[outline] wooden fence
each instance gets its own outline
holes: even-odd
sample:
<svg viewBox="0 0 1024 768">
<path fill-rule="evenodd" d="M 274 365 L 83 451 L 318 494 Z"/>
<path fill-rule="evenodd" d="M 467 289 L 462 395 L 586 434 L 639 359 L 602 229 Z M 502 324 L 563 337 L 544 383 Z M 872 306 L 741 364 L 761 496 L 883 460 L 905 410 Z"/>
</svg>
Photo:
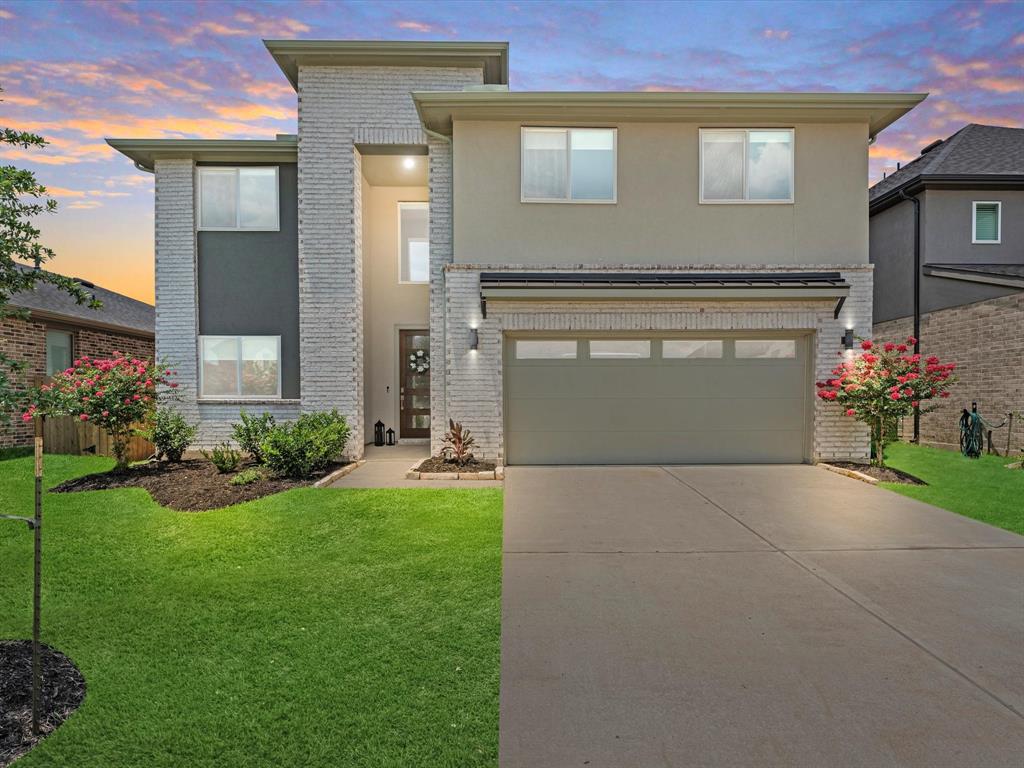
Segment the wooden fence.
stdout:
<svg viewBox="0 0 1024 768">
<path fill-rule="evenodd" d="M 108 432 L 92 424 L 78 420 L 70 416 L 46 417 L 44 424 L 44 449 L 46 453 L 81 455 L 94 455 L 113 456 L 113 442 Z M 134 436 L 129 440 L 128 461 L 140 461 L 149 458 L 155 451 L 154 445 L 148 440 L 140 436 Z"/>
</svg>

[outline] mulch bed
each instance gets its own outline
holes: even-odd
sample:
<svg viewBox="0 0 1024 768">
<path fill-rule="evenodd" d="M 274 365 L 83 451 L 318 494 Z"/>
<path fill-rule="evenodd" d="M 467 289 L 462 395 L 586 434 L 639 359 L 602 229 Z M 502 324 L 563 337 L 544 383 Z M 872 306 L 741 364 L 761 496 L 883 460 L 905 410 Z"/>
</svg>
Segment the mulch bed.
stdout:
<svg viewBox="0 0 1024 768">
<path fill-rule="evenodd" d="M 10 765 L 14 760 L 30 750 L 36 743 L 63 723 L 82 704 L 86 691 L 85 680 L 76 665 L 65 655 L 41 643 L 42 691 L 41 734 L 37 736 L 31 732 L 31 672 L 32 644 L 30 640 L 2 640 L 0 644 L 0 768 Z"/>
<path fill-rule="evenodd" d="M 878 467 L 871 465 L 848 462 L 828 462 L 834 466 L 854 470 L 883 482 L 916 485 L 928 485 L 924 481 L 910 474 L 888 467 Z"/>
<path fill-rule="evenodd" d="M 71 480 L 57 486 L 51 490 L 57 493 L 101 490 L 129 487 L 140 487 L 146 489 L 158 504 L 180 511 L 200 511 L 220 508 L 256 499 L 298 487 L 310 486 L 319 479 L 340 468 L 344 464 L 333 464 L 324 471 L 303 480 L 266 476 L 261 480 L 245 485 L 230 485 L 231 478 L 241 470 L 257 466 L 254 462 L 242 462 L 234 473 L 220 474 L 211 462 L 204 459 L 190 459 L 179 463 L 157 462 L 135 465 L 122 472 L 109 472 L 89 475 Z"/>
<path fill-rule="evenodd" d="M 496 467 L 495 462 L 485 461 L 478 461 L 474 459 L 461 466 L 453 462 L 448 461 L 441 457 L 431 457 L 421 462 L 417 471 L 432 473 L 471 472 L 484 472 L 493 471 Z"/>
</svg>

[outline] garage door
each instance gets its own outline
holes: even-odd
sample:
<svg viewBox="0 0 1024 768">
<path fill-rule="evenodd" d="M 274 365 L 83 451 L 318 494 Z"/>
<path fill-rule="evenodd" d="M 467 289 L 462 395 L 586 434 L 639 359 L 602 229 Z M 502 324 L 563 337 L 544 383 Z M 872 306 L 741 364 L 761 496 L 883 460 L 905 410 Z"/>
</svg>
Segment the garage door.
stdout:
<svg viewBox="0 0 1024 768">
<path fill-rule="evenodd" d="M 695 338 L 680 334 L 674 337 L 616 337 L 506 338 L 505 349 L 506 461 L 511 464 L 787 463 L 802 462 L 809 452 L 806 445 L 810 390 L 809 337 L 763 338 L 756 335 Z"/>
</svg>

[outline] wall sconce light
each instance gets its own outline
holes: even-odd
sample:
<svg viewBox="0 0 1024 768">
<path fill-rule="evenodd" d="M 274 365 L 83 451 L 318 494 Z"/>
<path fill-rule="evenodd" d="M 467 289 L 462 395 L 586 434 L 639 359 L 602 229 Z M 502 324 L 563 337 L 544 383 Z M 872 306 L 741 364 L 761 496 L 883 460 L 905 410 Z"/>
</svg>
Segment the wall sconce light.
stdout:
<svg viewBox="0 0 1024 768">
<path fill-rule="evenodd" d="M 841 338 L 841 342 L 846 350 L 852 350 L 854 346 L 854 336 L 852 328 L 847 328 L 844 334 Z"/>
<path fill-rule="evenodd" d="M 469 347 L 471 351 L 477 351 L 479 346 L 479 336 L 477 328 L 470 328 Z"/>
</svg>

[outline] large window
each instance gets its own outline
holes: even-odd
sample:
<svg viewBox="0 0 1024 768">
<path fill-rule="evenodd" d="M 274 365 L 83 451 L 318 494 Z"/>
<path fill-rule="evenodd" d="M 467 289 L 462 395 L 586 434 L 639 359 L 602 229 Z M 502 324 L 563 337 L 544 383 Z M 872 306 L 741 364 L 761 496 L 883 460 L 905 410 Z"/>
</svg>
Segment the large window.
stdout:
<svg viewBox="0 0 1024 768">
<path fill-rule="evenodd" d="M 521 196 L 522 202 L 560 202 L 611 203 L 616 201 L 616 130 L 607 128 L 524 128 L 522 129 Z"/>
<path fill-rule="evenodd" d="M 999 244 L 1001 240 L 1001 202 L 990 202 L 974 201 L 973 206 L 973 219 L 972 242 L 976 244 Z"/>
<path fill-rule="evenodd" d="M 238 230 L 279 231 L 278 168 L 274 167 L 199 167 L 197 173 L 197 209 L 199 228 L 205 230 Z"/>
<path fill-rule="evenodd" d="M 272 399 L 280 397 L 281 382 L 280 369 L 280 336 L 202 336 L 200 340 L 201 368 L 200 385 L 201 397 L 208 398 Z"/>
<path fill-rule="evenodd" d="M 400 283 L 429 283 L 429 204 L 420 202 L 399 204 Z"/>
<path fill-rule="evenodd" d="M 794 133 L 792 129 L 700 129 L 700 163 L 701 167 L 700 200 L 704 203 L 788 203 L 794 200 Z"/>
<path fill-rule="evenodd" d="M 73 335 L 70 331 L 56 330 L 46 330 L 46 372 L 48 376 L 52 376 L 71 367 L 73 359 Z"/>
</svg>

